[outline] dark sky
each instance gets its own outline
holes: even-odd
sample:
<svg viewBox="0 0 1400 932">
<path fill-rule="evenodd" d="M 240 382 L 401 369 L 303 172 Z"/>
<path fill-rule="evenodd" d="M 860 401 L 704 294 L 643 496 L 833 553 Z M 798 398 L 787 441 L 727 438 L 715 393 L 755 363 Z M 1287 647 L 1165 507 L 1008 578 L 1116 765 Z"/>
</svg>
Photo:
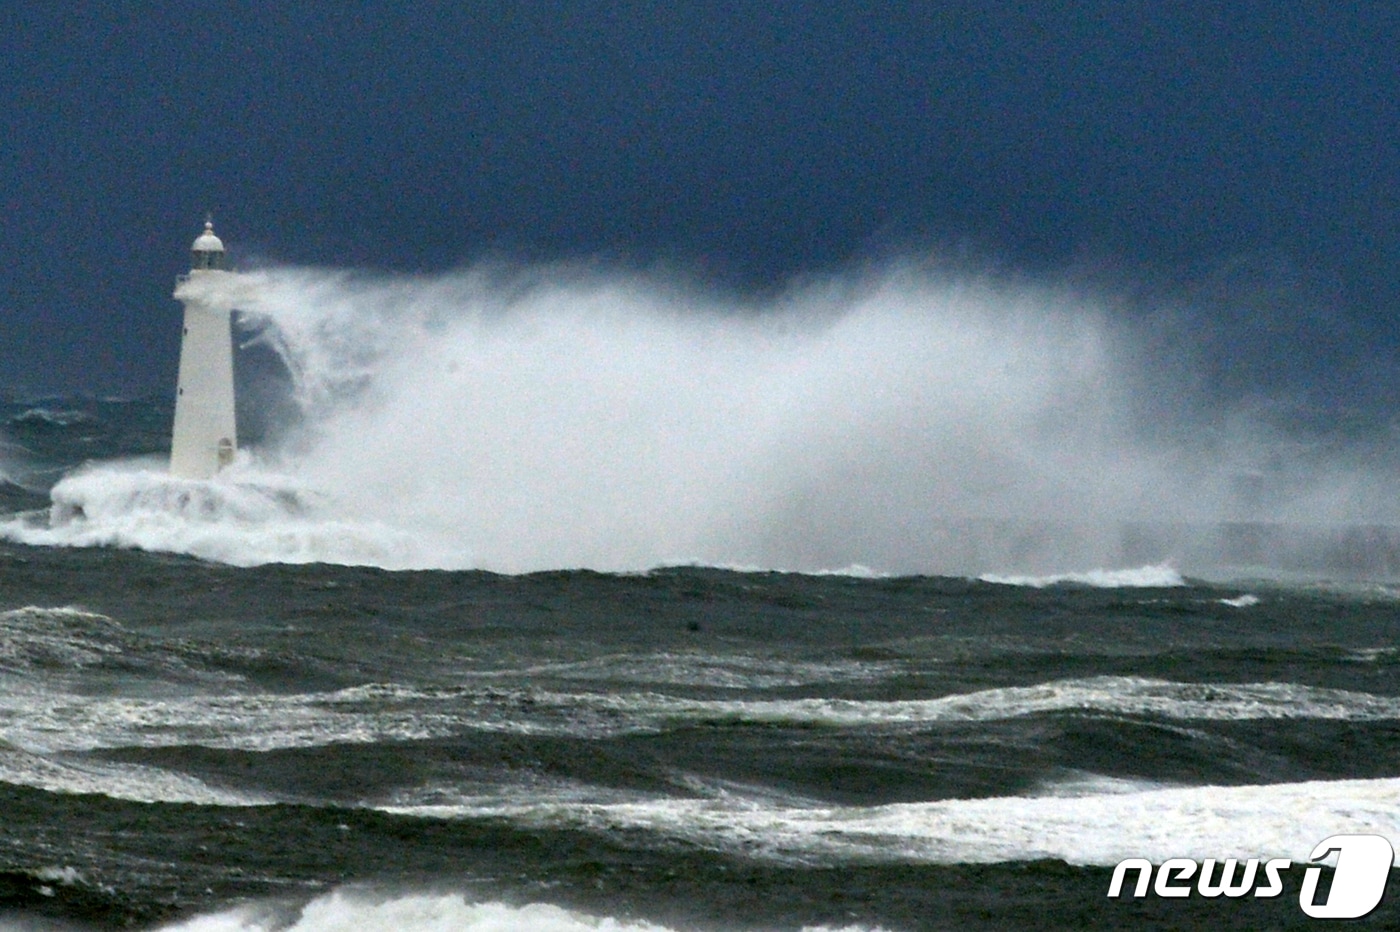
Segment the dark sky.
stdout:
<svg viewBox="0 0 1400 932">
<path fill-rule="evenodd" d="M 833 3 L 738 2 L 144 3 L 13 1 L 0 6 L 0 391 L 164 392 L 174 381 L 179 309 L 168 295 L 207 210 L 241 257 L 407 271 L 446 269 L 488 256 L 529 259 L 594 258 L 624 265 L 672 264 L 728 288 L 772 289 L 795 276 L 839 269 L 872 257 L 948 250 L 1040 276 L 1087 268 L 1164 281 L 1209 282 L 1240 268 L 1361 335 L 1385 358 L 1395 355 L 1400 184 L 1400 17 L 1394 4 L 1329 2 Z"/>
</svg>

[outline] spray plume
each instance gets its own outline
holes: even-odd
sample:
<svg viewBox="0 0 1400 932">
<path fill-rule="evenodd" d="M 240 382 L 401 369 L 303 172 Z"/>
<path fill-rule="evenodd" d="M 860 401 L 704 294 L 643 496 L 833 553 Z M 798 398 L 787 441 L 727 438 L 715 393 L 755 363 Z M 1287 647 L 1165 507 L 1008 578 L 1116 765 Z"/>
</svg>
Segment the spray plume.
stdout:
<svg viewBox="0 0 1400 932">
<path fill-rule="evenodd" d="M 1278 466 L 1278 444 L 1256 431 L 1144 422 L 1145 392 L 1164 385 L 1130 328 L 1072 289 L 1040 288 L 898 265 L 868 276 L 811 283 L 765 303 L 726 302 L 652 278 L 556 268 L 506 274 L 481 269 L 430 277 L 371 277 L 303 268 L 275 268 L 240 276 L 238 305 L 289 370 L 299 417 L 269 445 L 210 483 L 176 483 L 140 464 L 87 470 L 56 486 L 54 526 L 23 532 L 36 543 L 112 543 L 183 551 L 235 563 L 318 560 L 402 567 L 477 567 L 510 572 L 571 567 L 634 571 L 672 561 L 807 570 L 863 565 L 890 572 L 1056 571 L 1124 563 L 1124 527 L 1203 525 L 1239 517 L 1343 521 L 1382 480 L 1374 471 Z M 1239 491 L 1262 461 L 1289 492 L 1265 503 Z M 1183 559 L 1191 546 L 1169 540 L 1143 559 Z"/>
</svg>

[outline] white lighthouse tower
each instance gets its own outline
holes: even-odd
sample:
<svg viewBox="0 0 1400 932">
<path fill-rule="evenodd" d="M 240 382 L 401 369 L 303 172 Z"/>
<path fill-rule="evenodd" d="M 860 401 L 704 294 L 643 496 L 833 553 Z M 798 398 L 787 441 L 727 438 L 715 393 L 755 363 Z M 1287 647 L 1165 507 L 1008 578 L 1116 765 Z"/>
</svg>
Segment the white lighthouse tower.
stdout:
<svg viewBox="0 0 1400 932">
<path fill-rule="evenodd" d="M 206 479 L 231 462 L 237 446 L 231 324 L 231 307 L 226 296 L 232 292 L 230 279 L 236 274 L 224 269 L 224 247 L 209 221 L 192 246 L 192 265 L 190 273 L 179 278 L 173 295 L 185 305 L 170 464 L 171 474 L 179 478 Z"/>
</svg>

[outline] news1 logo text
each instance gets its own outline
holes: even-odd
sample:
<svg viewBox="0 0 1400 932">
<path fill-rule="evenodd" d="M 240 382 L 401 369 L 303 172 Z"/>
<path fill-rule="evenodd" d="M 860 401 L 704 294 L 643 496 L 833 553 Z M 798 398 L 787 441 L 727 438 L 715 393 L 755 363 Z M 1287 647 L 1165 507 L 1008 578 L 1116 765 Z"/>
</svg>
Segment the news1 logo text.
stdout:
<svg viewBox="0 0 1400 932">
<path fill-rule="evenodd" d="M 1155 867 L 1144 858 L 1128 858 L 1115 866 L 1107 896 L 1114 899 L 1122 896 L 1133 873 L 1132 897 L 1146 897 L 1149 887 L 1158 897 L 1181 898 L 1193 896 L 1238 898 L 1251 893 L 1260 898 L 1276 897 L 1285 890 L 1280 873 L 1293 867 L 1291 859 L 1272 859 L 1262 863 L 1257 859 L 1248 859 L 1242 868 L 1237 858 L 1197 861 L 1186 858 L 1172 858 Z M 1394 861 L 1394 849 L 1385 837 L 1365 834 L 1339 834 L 1326 838 L 1315 846 L 1309 859 L 1316 862 L 1335 854 L 1337 858 L 1331 886 L 1320 904 L 1317 900 L 1317 889 L 1322 867 L 1307 866 L 1299 896 L 1299 906 L 1308 917 L 1334 919 L 1356 919 L 1370 914 L 1382 900 Z"/>
</svg>

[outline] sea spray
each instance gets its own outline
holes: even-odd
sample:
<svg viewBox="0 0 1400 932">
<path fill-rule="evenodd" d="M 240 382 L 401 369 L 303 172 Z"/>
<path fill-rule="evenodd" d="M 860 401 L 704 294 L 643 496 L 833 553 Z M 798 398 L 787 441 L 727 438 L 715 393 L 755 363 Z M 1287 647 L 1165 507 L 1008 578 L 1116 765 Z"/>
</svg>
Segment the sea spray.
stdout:
<svg viewBox="0 0 1400 932">
<path fill-rule="evenodd" d="M 352 518 L 382 520 L 444 548 L 469 549 L 488 569 L 521 570 L 568 566 L 629 570 L 672 560 L 813 569 L 861 563 L 883 569 L 953 569 L 963 554 L 948 552 L 949 522 L 989 519 L 1099 523 L 1143 509 L 1143 489 L 1163 489 L 1158 465 L 1135 452 L 1122 419 L 1128 380 L 1116 369 L 1115 336 L 1099 314 L 1063 295 L 1006 289 L 985 282 L 948 284 L 907 271 L 848 288 L 814 287 L 763 307 L 729 307 L 651 282 L 587 274 L 546 276 L 503 284 L 475 274 L 366 283 L 303 270 L 267 271 L 256 306 L 294 377 L 306 419 L 279 466 L 332 498 Z M 1117 541 L 1089 534 L 1075 541 L 1076 559 L 1113 559 Z"/>
<path fill-rule="evenodd" d="M 1139 333 L 1079 292 L 894 266 L 869 276 L 814 282 L 764 302 L 727 301 L 654 278 L 576 269 L 472 270 L 433 276 L 372 276 L 302 268 L 274 268 L 240 275 L 238 301 L 252 346 L 274 350 L 289 376 L 294 414 L 249 456 L 200 490 L 173 489 L 158 467 L 92 466 L 58 483 L 52 527 L 7 527 L 6 535 L 35 543 L 112 544 L 191 553 L 231 563 L 324 561 L 425 568 L 479 567 L 510 572 L 567 567 L 625 571 L 681 561 L 814 571 L 859 564 L 879 572 L 1052 574 L 1166 562 L 1184 570 L 1218 558 L 1219 523 L 1227 521 L 1375 521 L 1377 494 L 1393 471 L 1381 457 L 1357 467 L 1294 440 L 1285 444 L 1240 416 L 1218 411 L 1209 424 L 1167 420 L 1173 406 L 1143 400 L 1169 380 L 1152 369 Z"/>
</svg>

